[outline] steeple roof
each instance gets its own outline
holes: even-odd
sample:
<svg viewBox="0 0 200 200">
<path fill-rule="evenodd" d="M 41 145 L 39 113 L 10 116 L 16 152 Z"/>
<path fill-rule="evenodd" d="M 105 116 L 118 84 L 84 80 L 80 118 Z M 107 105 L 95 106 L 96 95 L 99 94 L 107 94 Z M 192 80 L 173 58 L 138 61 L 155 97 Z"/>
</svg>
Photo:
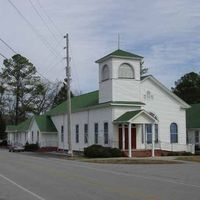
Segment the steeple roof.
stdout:
<svg viewBox="0 0 200 200">
<path fill-rule="evenodd" d="M 141 60 L 143 57 L 129 52 L 118 49 L 118 50 L 115 51 L 103 57 L 96 61 L 96 63 L 100 63 L 107 59 L 112 57 L 117 58 L 125 58 Z"/>
</svg>

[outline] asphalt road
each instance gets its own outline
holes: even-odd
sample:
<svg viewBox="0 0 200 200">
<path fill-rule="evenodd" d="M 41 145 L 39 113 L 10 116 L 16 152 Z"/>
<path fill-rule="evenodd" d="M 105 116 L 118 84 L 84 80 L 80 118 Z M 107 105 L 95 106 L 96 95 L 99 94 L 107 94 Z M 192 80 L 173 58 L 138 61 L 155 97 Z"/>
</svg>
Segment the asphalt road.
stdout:
<svg viewBox="0 0 200 200">
<path fill-rule="evenodd" d="M 32 155 L 28 155 L 21 153 L 10 153 L 5 150 L 0 150 L 0 200 L 91 200 L 158 200 L 200 200 L 200 164 L 196 164 L 188 163 L 184 164 L 158 165 L 121 165 L 85 163 L 54 158 L 46 157 L 40 157 Z"/>
</svg>

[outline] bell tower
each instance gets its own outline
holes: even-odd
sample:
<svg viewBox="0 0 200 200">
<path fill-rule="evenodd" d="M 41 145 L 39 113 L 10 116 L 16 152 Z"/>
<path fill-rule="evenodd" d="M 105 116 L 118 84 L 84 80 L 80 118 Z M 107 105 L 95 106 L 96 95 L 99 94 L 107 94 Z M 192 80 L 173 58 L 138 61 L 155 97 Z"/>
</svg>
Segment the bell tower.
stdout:
<svg viewBox="0 0 200 200">
<path fill-rule="evenodd" d="M 96 61 L 99 65 L 99 103 L 111 102 L 132 101 L 130 102 L 136 101 L 140 101 L 140 64 L 143 57 L 119 49 Z"/>
</svg>

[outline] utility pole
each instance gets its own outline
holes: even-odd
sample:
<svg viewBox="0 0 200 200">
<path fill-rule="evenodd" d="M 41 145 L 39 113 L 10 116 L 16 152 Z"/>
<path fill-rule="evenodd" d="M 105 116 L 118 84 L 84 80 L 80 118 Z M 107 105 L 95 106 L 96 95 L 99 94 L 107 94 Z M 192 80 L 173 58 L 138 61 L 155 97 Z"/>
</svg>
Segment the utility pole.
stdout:
<svg viewBox="0 0 200 200">
<path fill-rule="evenodd" d="M 69 49 L 69 39 L 68 32 L 64 37 L 66 40 L 66 46 L 63 48 L 66 49 L 66 77 L 67 93 L 67 112 L 68 128 L 68 156 L 73 156 L 72 144 L 71 137 L 72 128 L 71 113 L 71 89 L 70 85 L 71 79 L 71 70 L 70 66 Z"/>
</svg>

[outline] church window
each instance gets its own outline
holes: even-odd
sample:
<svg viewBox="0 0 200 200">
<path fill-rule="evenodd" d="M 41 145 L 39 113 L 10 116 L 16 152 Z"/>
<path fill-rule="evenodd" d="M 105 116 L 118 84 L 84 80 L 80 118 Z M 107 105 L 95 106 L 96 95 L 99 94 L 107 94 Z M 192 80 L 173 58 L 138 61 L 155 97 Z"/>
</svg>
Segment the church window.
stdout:
<svg viewBox="0 0 200 200">
<path fill-rule="evenodd" d="M 152 124 L 147 124 L 145 125 L 146 127 L 147 140 L 147 144 L 151 144 L 152 142 Z"/>
<path fill-rule="evenodd" d="M 108 80 L 109 78 L 109 70 L 108 65 L 104 65 L 102 71 L 102 81 Z"/>
<path fill-rule="evenodd" d="M 171 123 L 170 128 L 170 139 L 171 143 L 178 143 L 178 127 L 176 123 Z"/>
<path fill-rule="evenodd" d="M 84 139 L 85 143 L 88 143 L 88 124 L 84 124 Z"/>
<path fill-rule="evenodd" d="M 79 143 L 79 125 L 76 125 L 75 128 L 76 133 L 76 137 L 75 140 L 76 138 L 76 143 Z"/>
<path fill-rule="evenodd" d="M 62 124 L 61 129 L 61 142 L 64 142 L 64 126 Z"/>
<path fill-rule="evenodd" d="M 128 65 L 130 64 L 125 63 L 121 65 L 120 64 L 119 71 L 119 78 L 123 78 L 132 79 L 134 78 L 134 71 L 132 67 L 133 66 Z"/>
<path fill-rule="evenodd" d="M 104 144 L 108 144 L 108 124 L 106 121 L 104 124 Z"/>
</svg>

